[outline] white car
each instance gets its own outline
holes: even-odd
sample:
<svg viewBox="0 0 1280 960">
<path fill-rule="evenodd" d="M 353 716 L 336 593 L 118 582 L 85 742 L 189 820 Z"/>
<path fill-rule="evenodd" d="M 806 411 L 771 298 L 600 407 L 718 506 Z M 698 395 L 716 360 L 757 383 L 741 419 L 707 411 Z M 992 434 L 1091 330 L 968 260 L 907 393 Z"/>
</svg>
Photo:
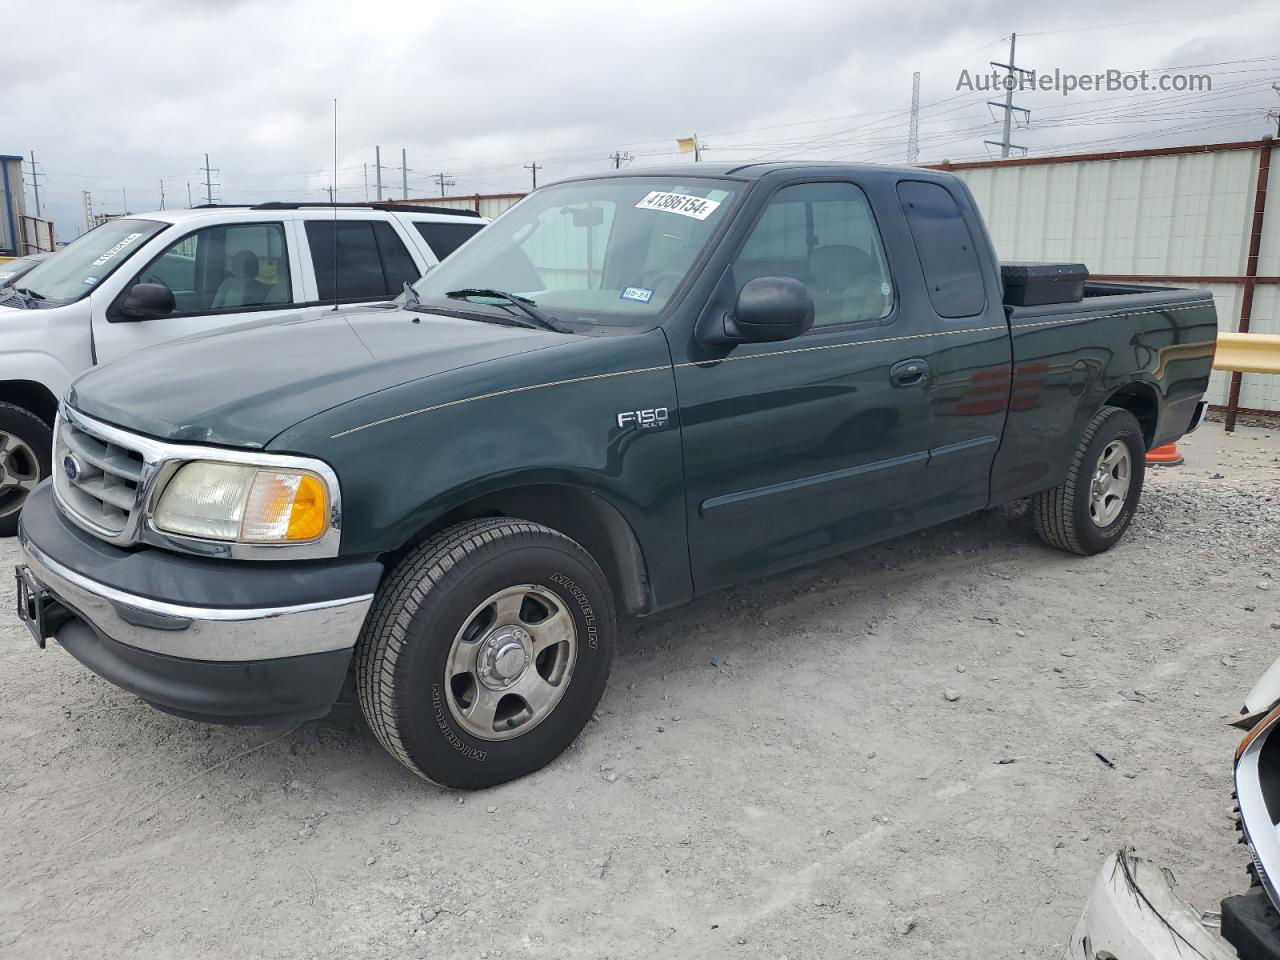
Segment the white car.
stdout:
<svg viewBox="0 0 1280 960">
<path fill-rule="evenodd" d="M 51 473 L 52 425 L 57 406 L 74 379 L 87 369 L 148 345 L 261 319 L 310 317 L 339 304 L 365 304 L 392 299 L 488 223 L 470 211 L 410 205 L 314 205 L 267 203 L 254 206 L 211 206 L 127 216 L 98 226 L 0 291 L 0 536 L 14 535 L 19 511 L 29 491 Z"/>
</svg>

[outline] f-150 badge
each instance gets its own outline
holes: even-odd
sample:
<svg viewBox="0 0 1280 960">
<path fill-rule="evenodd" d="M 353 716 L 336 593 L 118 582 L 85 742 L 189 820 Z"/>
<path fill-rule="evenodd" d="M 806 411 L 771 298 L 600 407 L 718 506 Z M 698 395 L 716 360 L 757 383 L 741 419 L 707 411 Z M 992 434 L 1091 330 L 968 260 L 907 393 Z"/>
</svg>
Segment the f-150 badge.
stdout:
<svg viewBox="0 0 1280 960">
<path fill-rule="evenodd" d="M 666 426 L 669 421 L 669 409 L 665 407 L 631 411 L 619 412 L 616 417 L 617 427 L 622 428 L 629 426 L 635 426 L 640 429 L 654 429 Z"/>
</svg>

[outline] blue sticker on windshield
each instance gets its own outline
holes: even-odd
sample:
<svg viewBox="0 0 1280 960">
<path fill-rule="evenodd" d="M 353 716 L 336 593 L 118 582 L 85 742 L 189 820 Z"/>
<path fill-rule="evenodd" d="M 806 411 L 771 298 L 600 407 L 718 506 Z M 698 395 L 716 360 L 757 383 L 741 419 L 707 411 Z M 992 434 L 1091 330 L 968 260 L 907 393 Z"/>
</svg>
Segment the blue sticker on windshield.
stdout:
<svg viewBox="0 0 1280 960">
<path fill-rule="evenodd" d="M 628 286 L 620 293 L 620 299 L 629 300 L 642 303 L 649 303 L 654 295 L 654 290 L 636 286 Z"/>
</svg>

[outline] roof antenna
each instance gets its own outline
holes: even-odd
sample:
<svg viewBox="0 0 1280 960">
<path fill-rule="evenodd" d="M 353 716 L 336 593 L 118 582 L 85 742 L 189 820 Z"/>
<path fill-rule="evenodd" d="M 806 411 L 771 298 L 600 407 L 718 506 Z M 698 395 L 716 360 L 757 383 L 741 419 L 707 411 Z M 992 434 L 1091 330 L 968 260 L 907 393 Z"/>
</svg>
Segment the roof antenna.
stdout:
<svg viewBox="0 0 1280 960">
<path fill-rule="evenodd" d="M 334 164 L 333 187 L 331 193 L 331 202 L 333 206 L 334 225 L 333 238 L 333 259 L 334 311 L 339 311 L 338 268 L 338 213 L 337 198 L 338 176 L 338 101 L 335 97 L 333 101 L 334 117 Z"/>
</svg>

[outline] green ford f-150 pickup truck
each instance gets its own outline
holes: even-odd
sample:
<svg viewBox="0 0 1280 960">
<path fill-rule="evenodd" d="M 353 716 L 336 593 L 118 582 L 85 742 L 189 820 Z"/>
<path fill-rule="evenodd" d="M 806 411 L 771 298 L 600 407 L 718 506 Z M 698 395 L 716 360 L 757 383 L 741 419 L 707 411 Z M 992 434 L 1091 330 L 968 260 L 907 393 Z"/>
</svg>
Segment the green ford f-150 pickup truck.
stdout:
<svg viewBox="0 0 1280 960">
<path fill-rule="evenodd" d="M 479 788 L 531 772 L 557 756 L 584 727 L 606 686 L 619 611 L 643 616 L 716 590 L 1021 497 L 1033 497 L 1032 519 L 1049 544 L 1084 555 L 1108 549 L 1123 535 L 1140 498 L 1145 451 L 1190 431 L 1202 416 L 1217 327 L 1208 293 L 1088 282 L 1069 265 L 1000 267 L 966 185 L 949 175 L 908 168 L 810 164 L 698 165 L 570 180 L 535 191 L 392 303 L 257 324 L 145 350 L 82 376 L 60 405 L 53 478 L 29 497 L 20 526 L 19 609 L 41 645 L 50 637 L 90 669 L 166 711 L 208 721 L 270 723 L 327 713 L 352 665 L 363 713 L 384 747 L 419 776 L 454 787 Z"/>
</svg>

